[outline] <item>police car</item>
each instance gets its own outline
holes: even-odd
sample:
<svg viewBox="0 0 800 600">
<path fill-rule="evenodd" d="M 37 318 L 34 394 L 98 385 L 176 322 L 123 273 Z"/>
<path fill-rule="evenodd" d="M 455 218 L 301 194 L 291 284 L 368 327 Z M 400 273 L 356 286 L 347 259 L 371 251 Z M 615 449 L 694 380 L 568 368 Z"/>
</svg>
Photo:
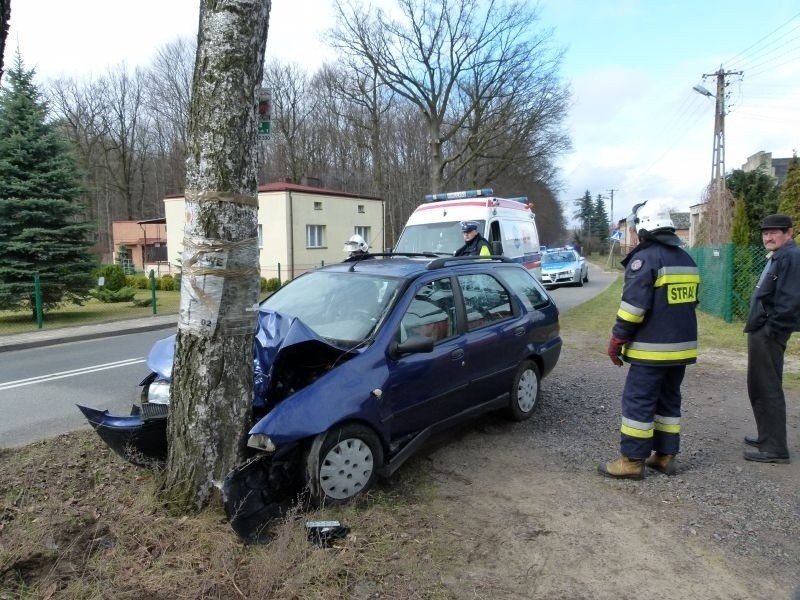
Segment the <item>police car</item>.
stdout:
<svg viewBox="0 0 800 600">
<path fill-rule="evenodd" d="M 541 264 L 541 282 L 548 288 L 560 285 L 575 285 L 582 286 L 589 281 L 588 272 L 588 265 L 584 257 L 580 256 L 573 248 L 568 246 L 563 248 L 549 249 L 542 255 Z"/>
</svg>

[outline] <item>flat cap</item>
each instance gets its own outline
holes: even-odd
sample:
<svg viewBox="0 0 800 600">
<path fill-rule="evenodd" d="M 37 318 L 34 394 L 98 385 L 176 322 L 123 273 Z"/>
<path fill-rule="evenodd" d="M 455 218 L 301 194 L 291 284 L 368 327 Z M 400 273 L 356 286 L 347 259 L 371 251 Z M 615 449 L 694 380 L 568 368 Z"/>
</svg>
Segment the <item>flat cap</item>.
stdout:
<svg viewBox="0 0 800 600">
<path fill-rule="evenodd" d="M 783 214 L 773 214 L 765 217 L 761 222 L 760 226 L 761 230 L 768 229 L 786 229 L 794 227 L 790 216 Z"/>
<path fill-rule="evenodd" d="M 477 231 L 478 229 L 478 223 L 474 221 L 465 221 L 461 223 L 461 228 L 462 232 Z"/>
</svg>

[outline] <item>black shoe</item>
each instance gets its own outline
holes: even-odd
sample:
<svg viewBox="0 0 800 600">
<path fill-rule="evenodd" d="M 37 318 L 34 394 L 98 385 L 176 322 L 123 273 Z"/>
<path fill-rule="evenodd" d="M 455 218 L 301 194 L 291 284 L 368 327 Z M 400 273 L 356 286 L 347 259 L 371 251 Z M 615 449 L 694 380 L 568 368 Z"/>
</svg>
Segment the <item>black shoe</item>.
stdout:
<svg viewBox="0 0 800 600">
<path fill-rule="evenodd" d="M 744 442 L 749 445 L 758 448 L 760 445 L 757 437 L 744 436 Z"/>
<path fill-rule="evenodd" d="M 766 463 L 773 463 L 788 464 L 790 461 L 788 454 L 784 455 L 769 452 L 755 451 L 745 451 L 743 455 L 745 460 Z"/>
</svg>

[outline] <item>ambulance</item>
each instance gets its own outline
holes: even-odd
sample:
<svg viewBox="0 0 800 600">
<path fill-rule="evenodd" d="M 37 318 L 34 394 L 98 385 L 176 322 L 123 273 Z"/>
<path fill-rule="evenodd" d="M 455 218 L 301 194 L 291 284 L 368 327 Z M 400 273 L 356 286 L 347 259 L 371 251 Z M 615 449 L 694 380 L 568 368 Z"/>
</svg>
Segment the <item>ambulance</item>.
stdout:
<svg viewBox="0 0 800 600">
<path fill-rule="evenodd" d="M 492 188 L 426 195 L 422 204 L 416 208 L 409 218 L 393 251 L 411 253 L 430 252 L 450 256 L 464 243 L 460 225 L 464 221 L 476 221 L 479 225 L 479 230 L 489 243 L 493 255 L 504 255 L 538 273 L 541 255 L 535 216 L 529 207 L 527 198 L 502 198 L 495 196 Z"/>
</svg>

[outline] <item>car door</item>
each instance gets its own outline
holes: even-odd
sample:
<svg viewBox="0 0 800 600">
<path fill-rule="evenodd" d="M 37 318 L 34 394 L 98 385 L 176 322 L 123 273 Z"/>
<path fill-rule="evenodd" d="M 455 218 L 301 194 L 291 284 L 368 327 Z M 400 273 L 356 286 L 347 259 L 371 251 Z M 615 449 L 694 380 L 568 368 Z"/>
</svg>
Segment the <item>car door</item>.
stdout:
<svg viewBox="0 0 800 600">
<path fill-rule="evenodd" d="M 514 374 L 524 352 L 527 329 L 523 319 L 512 309 L 511 294 L 497 278 L 488 273 L 463 274 L 457 277 L 458 285 L 464 300 L 466 328 L 466 358 L 470 374 L 470 400 L 479 404 L 510 390 Z"/>
<path fill-rule="evenodd" d="M 453 283 L 449 276 L 419 284 L 407 293 L 410 297 L 402 311 L 402 315 L 395 336 L 401 342 L 416 334 L 434 339 L 433 351 L 429 353 L 413 353 L 402 355 L 395 359 L 387 357 L 389 375 L 385 390 L 389 395 L 389 429 L 393 439 L 421 430 L 452 415 L 457 408 L 459 398 L 468 388 L 469 376 L 465 360 L 464 337 L 458 334 Z"/>
</svg>

